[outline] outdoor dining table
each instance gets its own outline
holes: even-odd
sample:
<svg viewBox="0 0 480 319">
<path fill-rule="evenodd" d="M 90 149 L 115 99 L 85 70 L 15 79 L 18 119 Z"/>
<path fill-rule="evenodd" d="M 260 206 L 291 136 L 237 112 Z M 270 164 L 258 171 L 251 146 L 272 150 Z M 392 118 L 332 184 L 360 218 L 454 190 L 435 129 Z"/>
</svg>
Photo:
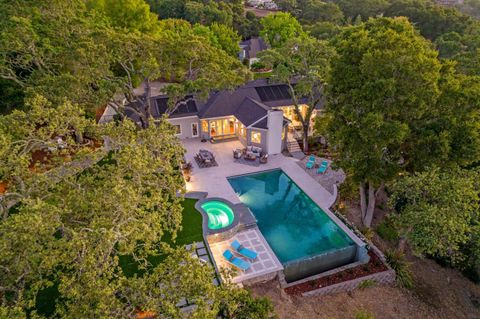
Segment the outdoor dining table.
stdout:
<svg viewBox="0 0 480 319">
<path fill-rule="evenodd" d="M 200 156 L 203 161 L 212 161 L 213 159 L 213 155 L 210 151 L 204 150 L 200 150 L 199 153 Z"/>
</svg>

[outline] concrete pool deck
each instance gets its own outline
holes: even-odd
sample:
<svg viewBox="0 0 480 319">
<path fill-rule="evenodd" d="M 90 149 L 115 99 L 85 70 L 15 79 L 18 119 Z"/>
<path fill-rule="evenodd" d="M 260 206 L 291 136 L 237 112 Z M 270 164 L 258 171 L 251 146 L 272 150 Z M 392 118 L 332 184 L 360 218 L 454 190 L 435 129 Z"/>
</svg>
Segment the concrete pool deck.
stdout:
<svg viewBox="0 0 480 319">
<path fill-rule="evenodd" d="M 191 181 L 186 184 L 187 192 L 207 192 L 209 197 L 218 197 L 223 198 L 235 204 L 240 203 L 240 200 L 227 180 L 227 177 L 252 173 L 275 169 L 281 169 L 317 203 L 323 209 L 331 207 L 334 203 L 336 199 L 336 194 L 332 194 L 325 189 L 320 185 L 297 164 L 298 160 L 281 154 L 269 156 L 268 163 L 257 166 L 252 166 L 234 162 L 233 155 L 233 150 L 238 149 L 242 149 L 243 145 L 237 140 L 213 144 L 209 142 L 202 143 L 199 139 L 181 140 L 187 152 L 185 156 L 187 161 L 192 163 L 193 167 L 191 175 Z M 194 159 L 194 154 L 198 153 L 199 149 L 205 149 L 211 151 L 215 156 L 218 166 L 206 168 L 199 168 Z"/>
</svg>

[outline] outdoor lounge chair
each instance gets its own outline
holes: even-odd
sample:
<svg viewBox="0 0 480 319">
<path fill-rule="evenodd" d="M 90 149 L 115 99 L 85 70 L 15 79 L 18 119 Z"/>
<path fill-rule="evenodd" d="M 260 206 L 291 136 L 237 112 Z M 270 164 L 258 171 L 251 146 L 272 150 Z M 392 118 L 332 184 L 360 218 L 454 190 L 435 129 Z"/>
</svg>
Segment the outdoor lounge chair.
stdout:
<svg viewBox="0 0 480 319">
<path fill-rule="evenodd" d="M 310 169 L 314 167 L 316 159 L 314 155 L 310 155 L 308 162 L 306 164 L 306 169 Z"/>
<path fill-rule="evenodd" d="M 318 174 L 323 174 L 327 171 L 328 167 L 328 162 L 325 160 L 323 160 L 321 164 L 321 165 L 317 171 Z"/>
<path fill-rule="evenodd" d="M 251 265 L 250 263 L 233 255 L 233 253 L 229 250 L 228 249 L 224 251 L 223 256 L 227 262 L 243 271 L 245 271 L 249 269 Z"/>
<path fill-rule="evenodd" d="M 235 240 L 231 243 L 231 247 L 235 250 L 233 251 L 236 252 L 241 255 L 249 259 L 253 260 L 257 258 L 258 254 L 258 253 L 252 250 L 245 247 L 236 240 Z"/>
</svg>

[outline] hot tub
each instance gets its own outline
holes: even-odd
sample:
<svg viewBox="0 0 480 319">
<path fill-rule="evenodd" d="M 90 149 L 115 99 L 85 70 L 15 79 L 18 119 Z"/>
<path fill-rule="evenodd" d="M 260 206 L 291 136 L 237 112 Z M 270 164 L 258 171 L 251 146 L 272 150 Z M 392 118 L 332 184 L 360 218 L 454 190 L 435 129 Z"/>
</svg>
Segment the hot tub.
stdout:
<svg viewBox="0 0 480 319">
<path fill-rule="evenodd" d="M 212 201 L 207 201 L 201 204 L 201 208 L 207 213 L 208 219 L 208 228 L 214 230 L 225 228 L 229 226 L 233 223 L 234 219 L 234 214 L 232 208 L 227 204 L 221 201 L 215 200 L 210 200 Z"/>
</svg>

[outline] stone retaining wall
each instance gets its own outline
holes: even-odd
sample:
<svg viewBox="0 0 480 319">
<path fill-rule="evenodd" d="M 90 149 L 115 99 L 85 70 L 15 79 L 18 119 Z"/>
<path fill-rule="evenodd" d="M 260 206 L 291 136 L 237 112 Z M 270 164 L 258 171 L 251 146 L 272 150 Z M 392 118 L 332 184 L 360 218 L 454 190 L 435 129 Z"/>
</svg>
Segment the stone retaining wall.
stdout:
<svg viewBox="0 0 480 319">
<path fill-rule="evenodd" d="M 372 280 L 378 284 L 387 285 L 393 283 L 395 280 L 395 272 L 391 269 L 385 271 L 366 276 L 343 282 L 329 286 L 324 287 L 308 292 L 302 293 L 302 296 L 306 297 L 315 296 L 321 296 L 325 295 L 338 293 L 351 291 L 357 288 L 363 282 L 367 280 Z"/>
<path fill-rule="evenodd" d="M 280 271 L 278 272 L 274 272 L 263 275 L 249 279 L 242 281 L 242 285 L 247 286 L 255 284 L 268 282 L 273 280 L 278 277 L 280 273 L 283 273 Z"/>
</svg>

